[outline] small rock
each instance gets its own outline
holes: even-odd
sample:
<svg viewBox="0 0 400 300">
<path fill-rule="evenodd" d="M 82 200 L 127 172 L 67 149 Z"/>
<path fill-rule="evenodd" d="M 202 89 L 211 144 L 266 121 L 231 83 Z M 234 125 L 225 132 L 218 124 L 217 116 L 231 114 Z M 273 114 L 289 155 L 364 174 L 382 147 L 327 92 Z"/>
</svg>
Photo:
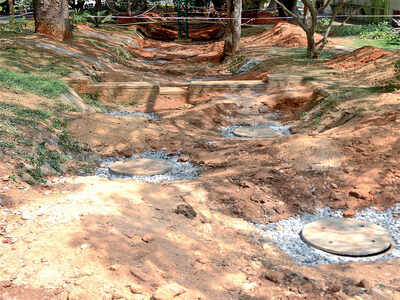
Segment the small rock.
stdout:
<svg viewBox="0 0 400 300">
<path fill-rule="evenodd" d="M 33 219 L 33 215 L 31 213 L 27 212 L 23 212 L 21 216 L 21 219 L 24 220 L 29 220 Z"/>
<path fill-rule="evenodd" d="M 131 285 L 128 286 L 128 287 L 131 293 L 134 294 L 141 294 L 142 292 L 138 288 Z"/>
<path fill-rule="evenodd" d="M 372 287 L 370 282 L 369 282 L 365 279 L 361 280 L 358 284 L 357 282 L 356 286 L 359 287 L 367 289 L 370 289 Z"/>
<path fill-rule="evenodd" d="M 178 161 L 181 162 L 186 162 L 190 160 L 190 157 L 187 155 L 182 154 L 182 155 L 179 156 Z"/>
<path fill-rule="evenodd" d="M 178 205 L 174 212 L 177 214 L 181 214 L 190 219 L 194 219 L 197 215 L 197 214 L 193 208 L 193 207 L 187 204 L 182 204 Z"/>
<path fill-rule="evenodd" d="M 5 239 L 1 242 L 8 244 L 12 244 L 16 243 L 17 239 L 18 238 L 12 237 L 6 237 L 6 239 Z"/>
<path fill-rule="evenodd" d="M 355 216 L 356 212 L 354 209 L 350 208 L 348 209 L 346 209 L 343 213 L 343 217 L 347 218 L 351 218 Z"/>
<path fill-rule="evenodd" d="M 151 280 L 151 278 L 147 273 L 143 272 L 140 270 L 135 269 L 131 269 L 130 272 L 130 274 L 140 281 L 145 282 Z"/>
<path fill-rule="evenodd" d="M 341 289 L 341 285 L 337 283 L 332 283 L 331 285 L 330 283 L 326 290 L 327 293 L 330 294 L 338 293 Z"/>
<path fill-rule="evenodd" d="M 42 165 L 40 168 L 40 170 L 43 176 L 47 177 L 48 176 L 53 176 L 58 175 L 57 171 L 50 166 L 50 165 L 46 163 L 47 164 Z"/>
<path fill-rule="evenodd" d="M 173 299 L 185 293 L 186 291 L 183 287 L 176 283 L 171 283 L 173 284 L 169 284 L 162 286 L 156 290 L 152 297 L 153 300 L 158 300 Z"/>
<path fill-rule="evenodd" d="M 266 279 L 274 283 L 279 284 L 284 281 L 285 278 L 285 274 L 284 273 L 279 271 L 274 271 L 270 270 L 266 272 L 265 271 L 262 275 L 262 278 Z"/>
<path fill-rule="evenodd" d="M 365 199 L 367 198 L 359 193 L 360 192 L 354 191 L 350 191 L 349 194 L 349 196 L 354 197 L 360 199 Z"/>
<path fill-rule="evenodd" d="M 261 106 L 260 108 L 259 106 L 258 112 L 261 113 L 267 113 L 271 111 L 269 108 L 270 107 L 265 106 Z"/>
<path fill-rule="evenodd" d="M 149 234 L 145 234 L 142 238 L 142 241 L 146 243 L 148 243 L 154 241 L 154 237 L 151 233 L 147 233 Z"/>
<path fill-rule="evenodd" d="M 118 265 L 112 265 L 108 268 L 112 271 L 116 271 L 121 267 Z"/>
<path fill-rule="evenodd" d="M 35 181 L 32 176 L 31 176 L 27 173 L 23 173 L 21 176 L 21 180 L 25 182 L 30 183 Z"/>
<path fill-rule="evenodd" d="M 7 280 L 5 281 L 0 281 L 0 287 L 4 288 L 8 288 L 12 286 L 13 282 L 12 284 L 12 280 Z"/>
<path fill-rule="evenodd" d="M 90 244 L 85 243 L 80 246 L 81 249 L 85 249 L 90 248 Z"/>
</svg>

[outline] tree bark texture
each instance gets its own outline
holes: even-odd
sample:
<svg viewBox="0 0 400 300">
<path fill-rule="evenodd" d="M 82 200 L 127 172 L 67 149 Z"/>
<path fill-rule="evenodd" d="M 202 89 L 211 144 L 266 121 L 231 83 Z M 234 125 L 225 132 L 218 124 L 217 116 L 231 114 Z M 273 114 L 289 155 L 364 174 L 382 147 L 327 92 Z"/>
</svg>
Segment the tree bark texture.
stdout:
<svg viewBox="0 0 400 300">
<path fill-rule="evenodd" d="M 14 4 L 14 0 L 8 0 L 9 8 L 10 21 L 11 23 L 15 23 L 15 13 Z"/>
<path fill-rule="evenodd" d="M 33 2 L 35 22 L 35 32 L 46 35 L 54 39 L 62 41 L 65 40 L 72 39 L 72 29 L 70 24 L 69 15 L 69 9 L 67 0 L 34 0 Z"/>
<path fill-rule="evenodd" d="M 132 0 L 128 0 L 128 7 L 127 8 L 129 17 L 130 16 L 132 16 Z"/>
<path fill-rule="evenodd" d="M 96 0 L 96 9 L 97 11 L 101 11 L 102 9 L 102 1 L 100 0 Z"/>
<path fill-rule="evenodd" d="M 223 54 L 225 56 L 231 56 L 237 53 L 239 49 L 241 32 L 241 24 L 242 4 L 242 0 L 227 0 L 227 14 L 228 18 L 230 18 L 226 29 L 225 40 Z"/>
</svg>

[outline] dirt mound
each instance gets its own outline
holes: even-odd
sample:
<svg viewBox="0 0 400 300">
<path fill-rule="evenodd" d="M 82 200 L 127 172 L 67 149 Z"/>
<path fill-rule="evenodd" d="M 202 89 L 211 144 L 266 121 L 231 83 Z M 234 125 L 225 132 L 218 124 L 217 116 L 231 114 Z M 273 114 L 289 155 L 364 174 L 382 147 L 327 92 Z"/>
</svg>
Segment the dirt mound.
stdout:
<svg viewBox="0 0 400 300">
<path fill-rule="evenodd" d="M 245 44 L 251 42 L 253 46 L 258 45 L 272 46 L 285 47 L 298 47 L 307 46 L 307 41 L 305 32 L 298 26 L 287 22 L 279 22 L 270 30 L 243 40 Z"/>
<path fill-rule="evenodd" d="M 326 92 L 312 86 L 298 84 L 294 84 L 289 88 L 289 87 L 269 89 L 269 93 L 259 97 L 259 101 L 268 109 L 273 110 L 279 110 L 281 118 L 285 120 L 289 120 L 298 118 L 302 112 L 309 109 L 314 106 L 317 101 L 318 100 L 326 96 Z"/>
<path fill-rule="evenodd" d="M 276 24 L 283 21 L 281 20 L 284 20 L 271 14 L 267 12 L 253 11 L 247 11 L 249 12 L 244 12 L 242 15 L 242 23 L 247 24 L 257 25 Z"/>
<path fill-rule="evenodd" d="M 329 60 L 325 62 L 325 65 L 337 69 L 349 69 L 358 67 L 369 63 L 385 56 L 393 52 L 385 50 L 376 47 L 370 46 L 366 46 L 344 55 L 338 56 Z"/>
</svg>

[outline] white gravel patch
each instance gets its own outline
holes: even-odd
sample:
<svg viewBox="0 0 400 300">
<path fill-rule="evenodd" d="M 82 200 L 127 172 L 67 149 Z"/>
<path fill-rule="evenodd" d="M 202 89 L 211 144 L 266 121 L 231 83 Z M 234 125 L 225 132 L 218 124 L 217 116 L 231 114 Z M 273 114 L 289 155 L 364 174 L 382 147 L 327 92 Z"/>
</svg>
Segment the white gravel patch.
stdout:
<svg viewBox="0 0 400 300">
<path fill-rule="evenodd" d="M 126 118 L 133 117 L 131 118 L 140 117 L 145 118 L 149 120 L 153 120 L 157 121 L 161 119 L 159 117 L 157 114 L 153 113 L 134 112 L 124 111 L 115 111 L 106 113 L 105 114 L 118 117 L 128 117 Z"/>
<path fill-rule="evenodd" d="M 248 61 L 239 68 L 236 73 L 239 74 L 245 73 L 248 72 L 254 68 L 264 60 L 260 59 L 253 59 Z"/>
<path fill-rule="evenodd" d="M 365 257 L 350 257 L 331 254 L 312 247 L 304 242 L 300 237 L 300 233 L 304 225 L 328 217 L 342 217 L 342 210 L 334 211 L 329 208 L 320 209 L 314 214 L 308 214 L 300 215 L 266 225 L 257 224 L 256 226 L 259 232 L 264 238 L 273 242 L 284 252 L 292 258 L 297 264 L 314 266 L 321 264 L 334 264 L 359 261 L 367 261 L 386 260 L 400 258 L 400 202 L 393 208 L 381 211 L 374 208 L 370 208 L 360 211 L 355 215 L 355 219 L 371 222 L 387 229 L 394 242 L 390 251 L 380 255 Z"/>
</svg>

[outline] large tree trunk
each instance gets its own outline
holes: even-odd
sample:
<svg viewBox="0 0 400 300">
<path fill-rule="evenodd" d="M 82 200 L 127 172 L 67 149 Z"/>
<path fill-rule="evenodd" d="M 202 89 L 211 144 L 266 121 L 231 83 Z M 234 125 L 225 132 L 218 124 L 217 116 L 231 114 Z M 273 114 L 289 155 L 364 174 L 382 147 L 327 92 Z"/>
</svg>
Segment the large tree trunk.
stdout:
<svg viewBox="0 0 400 300">
<path fill-rule="evenodd" d="M 35 26 L 35 32 L 40 33 L 61 41 L 71 39 L 72 37 L 72 30 L 69 19 L 69 9 L 67 0 L 34 0 L 33 3 L 34 8 Z"/>
<path fill-rule="evenodd" d="M 96 9 L 97 11 L 101 11 L 102 9 L 102 1 L 100 0 L 96 0 Z"/>
<path fill-rule="evenodd" d="M 239 49 L 240 40 L 241 32 L 241 22 L 242 4 L 242 0 L 227 0 L 227 15 L 229 19 L 230 17 L 226 30 L 224 48 L 223 53 L 224 57 L 227 56 L 231 56 L 235 54 Z"/>
<path fill-rule="evenodd" d="M 128 6 L 127 11 L 128 9 L 128 15 L 131 16 L 132 14 L 132 0 L 128 0 Z"/>
<path fill-rule="evenodd" d="M 14 0 L 8 0 L 9 8 L 10 21 L 11 23 L 15 23 L 15 13 L 14 4 Z"/>
</svg>

